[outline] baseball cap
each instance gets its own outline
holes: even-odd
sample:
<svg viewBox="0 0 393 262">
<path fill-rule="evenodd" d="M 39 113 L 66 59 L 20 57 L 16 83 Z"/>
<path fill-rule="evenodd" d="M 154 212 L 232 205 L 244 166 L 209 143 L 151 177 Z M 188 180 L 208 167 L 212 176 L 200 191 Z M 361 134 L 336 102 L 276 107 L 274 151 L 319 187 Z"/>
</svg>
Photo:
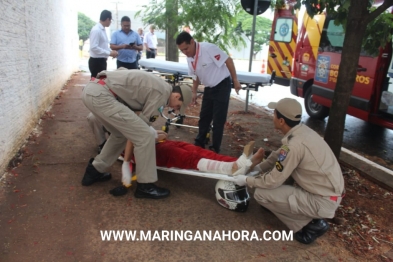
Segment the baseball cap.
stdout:
<svg viewBox="0 0 393 262">
<path fill-rule="evenodd" d="M 181 107 L 180 110 L 180 114 L 183 115 L 185 114 L 185 111 L 188 106 L 191 102 L 192 98 L 192 94 L 191 87 L 187 85 L 180 85 L 180 88 L 183 102 Z"/>
<path fill-rule="evenodd" d="M 267 106 L 271 109 L 275 109 L 288 119 L 294 121 L 299 121 L 301 120 L 302 112 L 302 107 L 300 103 L 296 100 L 291 98 L 284 98 L 276 102 L 270 102 Z"/>
</svg>

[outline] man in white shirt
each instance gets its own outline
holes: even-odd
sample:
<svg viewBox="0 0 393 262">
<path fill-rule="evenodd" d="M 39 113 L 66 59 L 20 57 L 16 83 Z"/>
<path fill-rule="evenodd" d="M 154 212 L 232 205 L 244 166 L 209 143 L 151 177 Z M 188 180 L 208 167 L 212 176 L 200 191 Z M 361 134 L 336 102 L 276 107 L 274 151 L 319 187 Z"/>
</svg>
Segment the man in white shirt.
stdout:
<svg viewBox="0 0 393 262">
<path fill-rule="evenodd" d="M 107 69 L 107 60 L 108 56 L 117 57 L 118 54 L 117 51 L 114 51 L 109 48 L 109 42 L 106 34 L 105 27 L 109 27 L 111 23 L 112 17 L 111 12 L 107 10 L 102 10 L 100 17 L 100 21 L 92 29 L 90 33 L 90 47 L 89 52 L 90 56 L 88 64 L 89 64 L 89 69 L 91 73 L 91 77 L 96 77 L 98 73 L 102 71 Z"/>
<path fill-rule="evenodd" d="M 157 51 L 157 44 L 158 44 L 156 35 L 154 33 L 155 27 L 156 26 L 152 25 L 150 27 L 150 32 L 146 33 L 143 40 L 146 50 L 146 57 L 147 59 L 151 58 L 155 58 Z"/>
<path fill-rule="evenodd" d="M 231 90 L 231 77 L 235 89 L 237 93 L 241 89 L 241 85 L 237 79 L 236 70 L 232 59 L 224 52 L 215 45 L 210 43 L 201 42 L 201 43 L 196 42 L 188 32 L 184 31 L 177 36 L 176 43 L 179 49 L 187 56 L 188 70 L 188 74 L 193 77 L 193 96 L 192 103 L 196 103 L 196 94 L 198 86 L 201 82 L 205 86 L 200 115 L 200 119 L 198 123 L 199 131 L 195 141 L 195 145 L 204 148 L 205 144 L 206 136 L 210 129 L 211 122 L 213 121 L 213 138 L 212 145 L 208 148 L 219 154 L 225 124 L 227 116 L 228 109 Z"/>
</svg>

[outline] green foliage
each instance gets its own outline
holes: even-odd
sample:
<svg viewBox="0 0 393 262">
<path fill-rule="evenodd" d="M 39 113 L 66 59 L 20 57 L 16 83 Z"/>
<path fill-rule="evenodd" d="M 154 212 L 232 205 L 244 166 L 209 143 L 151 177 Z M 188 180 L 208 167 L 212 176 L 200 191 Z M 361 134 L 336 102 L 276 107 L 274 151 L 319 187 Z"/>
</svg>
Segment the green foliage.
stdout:
<svg viewBox="0 0 393 262">
<path fill-rule="evenodd" d="M 388 42 L 392 40 L 392 36 L 393 20 L 393 15 L 389 13 L 385 12 L 369 23 L 367 27 L 365 36 L 363 40 L 363 49 L 369 53 L 373 55 L 378 55 L 378 48 L 385 46 Z"/>
<path fill-rule="evenodd" d="M 92 28 L 96 23 L 91 19 L 82 13 L 78 12 L 78 31 L 79 39 L 81 39 L 84 41 L 86 41 L 89 37 L 90 32 Z"/>
<path fill-rule="evenodd" d="M 270 37 L 270 34 L 272 26 L 272 21 L 266 18 L 257 15 L 256 20 L 254 40 L 254 55 L 261 51 L 264 44 L 268 45 Z M 236 17 L 237 25 L 236 29 L 237 33 L 243 33 L 251 42 L 252 38 L 252 34 L 253 16 L 249 14 L 243 10 L 241 10 Z"/>
<path fill-rule="evenodd" d="M 235 4 L 239 1 L 233 0 L 224 0 L 220 1 L 210 0 L 162 0 L 144 7 L 142 11 L 137 12 L 137 16 L 142 17 L 142 21 L 146 24 L 155 24 L 159 29 L 164 30 L 174 26 L 181 32 L 183 26 L 188 24 L 194 33 L 193 36 L 197 41 L 204 41 L 214 43 L 227 52 L 228 47 L 234 47 L 245 46 L 245 43 L 238 31 L 234 30 L 236 27 L 236 21 L 235 17 L 239 11 Z M 168 16 L 172 14 L 172 10 L 177 10 L 177 15 L 169 17 Z"/>
</svg>

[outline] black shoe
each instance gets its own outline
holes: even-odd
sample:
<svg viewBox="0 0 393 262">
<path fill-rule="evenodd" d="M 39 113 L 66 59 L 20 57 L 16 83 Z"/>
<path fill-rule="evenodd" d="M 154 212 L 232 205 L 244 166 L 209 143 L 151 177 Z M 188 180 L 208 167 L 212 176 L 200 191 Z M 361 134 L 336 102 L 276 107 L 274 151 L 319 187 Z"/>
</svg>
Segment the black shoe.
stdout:
<svg viewBox="0 0 393 262">
<path fill-rule="evenodd" d="M 205 145 L 201 143 L 197 140 L 195 139 L 194 145 L 202 148 L 205 149 Z"/>
<path fill-rule="evenodd" d="M 209 146 L 209 150 L 210 150 L 218 154 L 219 154 L 220 150 L 221 149 L 217 149 L 212 146 Z"/>
<path fill-rule="evenodd" d="M 120 196 L 125 195 L 128 191 L 126 187 L 122 185 L 123 186 L 119 186 L 109 191 L 109 193 L 113 195 L 114 196 Z"/>
<path fill-rule="evenodd" d="M 137 183 L 137 187 L 134 196 L 137 198 L 146 198 L 159 199 L 164 198 L 169 196 L 170 192 L 168 189 L 162 188 L 159 187 L 152 183 Z"/>
<path fill-rule="evenodd" d="M 321 236 L 328 231 L 329 227 L 328 223 L 325 220 L 321 219 L 314 219 L 308 224 L 300 231 L 295 233 L 294 238 L 301 243 L 306 244 L 310 244 L 316 240 L 317 238 Z"/>
<path fill-rule="evenodd" d="M 107 140 L 105 140 L 102 144 L 98 146 L 98 154 L 100 154 Z"/>
<path fill-rule="evenodd" d="M 109 173 L 101 173 L 95 169 L 95 168 L 92 164 L 92 163 L 94 160 L 94 158 L 93 158 L 89 160 L 89 163 L 86 169 L 84 176 L 82 180 L 82 185 L 85 186 L 89 186 L 96 182 L 102 182 L 107 181 L 111 179 L 111 174 Z"/>
<path fill-rule="evenodd" d="M 312 232 L 318 237 L 322 236 L 323 234 L 327 232 L 329 228 L 329 224 L 323 219 L 313 219 L 310 223 L 305 226 L 305 227 L 307 230 Z"/>
</svg>

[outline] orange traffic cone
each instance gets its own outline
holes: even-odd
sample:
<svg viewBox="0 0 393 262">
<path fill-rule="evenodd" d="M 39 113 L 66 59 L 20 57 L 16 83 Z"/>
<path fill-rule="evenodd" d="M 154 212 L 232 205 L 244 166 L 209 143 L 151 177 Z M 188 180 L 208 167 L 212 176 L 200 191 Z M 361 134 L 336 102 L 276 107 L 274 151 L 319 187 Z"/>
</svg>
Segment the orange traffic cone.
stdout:
<svg viewBox="0 0 393 262">
<path fill-rule="evenodd" d="M 265 59 L 262 59 L 262 64 L 260 73 L 261 72 L 262 74 L 266 73 Z"/>
</svg>

